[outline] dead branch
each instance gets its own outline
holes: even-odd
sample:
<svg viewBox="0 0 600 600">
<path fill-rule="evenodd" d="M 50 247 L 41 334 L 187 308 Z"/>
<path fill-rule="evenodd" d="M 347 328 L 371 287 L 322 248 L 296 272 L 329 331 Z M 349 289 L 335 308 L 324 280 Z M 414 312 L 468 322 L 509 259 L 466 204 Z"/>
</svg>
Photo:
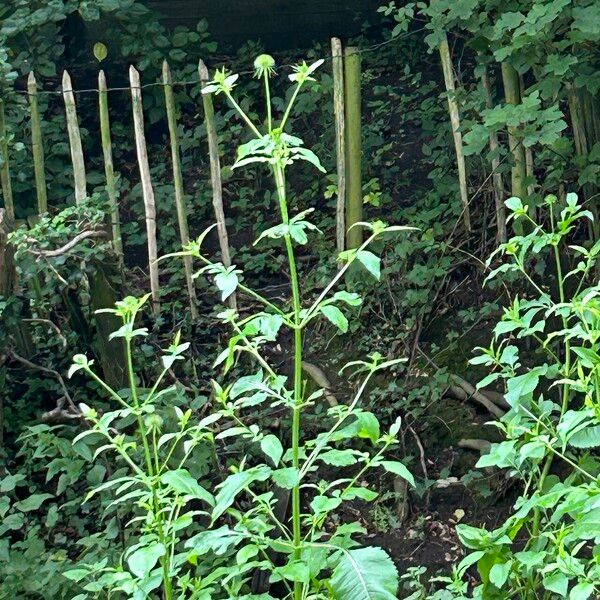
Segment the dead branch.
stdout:
<svg viewBox="0 0 600 600">
<path fill-rule="evenodd" d="M 47 258 L 59 256 L 66 253 L 72 249 L 78 244 L 85 239 L 94 238 L 108 237 L 108 233 L 103 230 L 87 230 L 89 231 L 84 231 L 78 234 L 71 240 L 61 247 L 53 250 L 36 250 L 30 249 L 29 251 L 35 255 L 42 256 Z M 34 238 L 28 237 L 25 240 L 30 243 L 35 244 L 39 241 Z"/>
</svg>

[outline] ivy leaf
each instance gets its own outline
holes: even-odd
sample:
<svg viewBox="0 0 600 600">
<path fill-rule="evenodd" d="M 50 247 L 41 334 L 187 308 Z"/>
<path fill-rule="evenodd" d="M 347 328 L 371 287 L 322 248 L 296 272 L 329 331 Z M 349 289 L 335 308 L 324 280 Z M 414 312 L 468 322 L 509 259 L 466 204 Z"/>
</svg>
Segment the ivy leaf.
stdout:
<svg viewBox="0 0 600 600">
<path fill-rule="evenodd" d="M 36 510 L 47 500 L 54 497 L 52 494 L 46 493 L 41 494 L 34 494 L 23 500 L 19 502 L 14 505 L 17 509 L 23 512 L 27 512 Z"/>
<path fill-rule="evenodd" d="M 379 281 L 381 274 L 381 263 L 380 258 L 371 252 L 366 250 L 361 250 L 356 253 L 356 257 L 367 270 L 370 273 Z"/>
<path fill-rule="evenodd" d="M 345 334 L 348 330 L 348 320 L 344 315 L 339 308 L 333 305 L 326 305 L 319 308 L 320 312 L 333 324 Z"/>
<path fill-rule="evenodd" d="M 368 547 L 344 552 L 341 559 L 334 570 L 330 582 L 334 600 L 396 600 L 398 587 L 398 573 L 391 559 L 383 549 L 375 547 Z"/>
</svg>

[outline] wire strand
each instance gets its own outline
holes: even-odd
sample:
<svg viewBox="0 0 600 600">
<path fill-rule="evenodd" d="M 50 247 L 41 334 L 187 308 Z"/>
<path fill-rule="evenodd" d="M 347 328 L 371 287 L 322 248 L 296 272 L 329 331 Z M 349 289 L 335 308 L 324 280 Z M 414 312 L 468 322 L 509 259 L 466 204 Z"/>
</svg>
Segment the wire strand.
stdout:
<svg viewBox="0 0 600 600">
<path fill-rule="evenodd" d="M 364 54 L 375 51 L 383 47 L 420 32 L 424 30 L 424 27 L 420 29 L 404 33 L 373 45 L 362 48 L 357 48 L 352 51 L 346 55 Z M 71 92 L 74 94 L 97 94 L 101 91 L 97 88 L 86 88 L 77 90 L 37 90 L 36 95 L 62 95 L 66 92 Z M 161 81 L 157 81 L 136 86 L 127 86 L 109 87 L 103 92 L 129 91 L 132 89 L 144 89 L 156 87 L 163 87 L 167 84 Z M 199 78 L 195 80 L 172 81 L 167 85 L 182 87 L 195 86 L 201 83 Z M 288 63 L 275 67 L 277 72 L 297 66 L 298 63 Z M 12 90 L 13 93 L 28 96 L 33 95 L 26 89 L 22 90 Z M 248 70 L 237 73 L 240 75 L 253 75 L 255 70 Z M 333 60 L 334 56 L 330 54 L 322 58 L 325 62 L 329 62 Z"/>
</svg>

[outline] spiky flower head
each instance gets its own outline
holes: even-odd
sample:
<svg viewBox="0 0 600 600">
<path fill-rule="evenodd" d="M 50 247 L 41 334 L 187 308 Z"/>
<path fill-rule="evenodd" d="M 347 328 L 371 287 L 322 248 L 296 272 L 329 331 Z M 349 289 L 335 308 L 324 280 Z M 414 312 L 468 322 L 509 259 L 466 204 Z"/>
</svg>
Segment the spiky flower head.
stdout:
<svg viewBox="0 0 600 600">
<path fill-rule="evenodd" d="M 255 76 L 258 78 L 262 78 L 265 74 L 269 77 L 275 74 L 275 59 L 271 55 L 265 54 L 261 54 L 255 59 L 254 64 Z"/>
</svg>

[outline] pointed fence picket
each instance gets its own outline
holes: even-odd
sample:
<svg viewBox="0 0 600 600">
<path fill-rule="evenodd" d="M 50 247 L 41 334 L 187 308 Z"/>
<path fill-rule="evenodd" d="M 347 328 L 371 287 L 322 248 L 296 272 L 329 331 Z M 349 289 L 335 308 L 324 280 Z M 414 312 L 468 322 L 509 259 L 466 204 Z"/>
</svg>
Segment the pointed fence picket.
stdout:
<svg viewBox="0 0 600 600">
<path fill-rule="evenodd" d="M 348 244 L 351 248 L 359 242 L 360 230 L 356 228 L 345 240 L 347 228 L 360 218 L 362 207 L 360 161 L 360 60 L 355 48 L 342 49 L 340 39 L 334 38 L 332 44 L 332 70 L 334 82 L 334 112 L 336 139 L 336 165 L 338 189 L 336 208 L 336 239 L 338 252 Z M 160 287 L 158 267 L 157 213 L 145 134 L 140 75 L 132 65 L 129 71 L 129 88 L 125 88 L 131 95 L 136 152 L 143 198 L 148 250 L 148 265 L 153 311 L 158 316 L 160 309 Z M 99 70 L 97 90 L 84 90 L 98 93 L 98 110 L 106 192 L 110 209 L 110 236 L 115 254 L 122 266 L 124 257 L 118 196 L 112 148 L 111 124 L 109 114 L 109 89 L 104 71 Z M 162 81 L 146 85 L 163 85 L 164 91 L 166 120 L 168 125 L 175 204 L 181 245 L 186 245 L 190 238 L 179 141 L 179 128 L 173 81 L 169 65 L 165 60 L 162 70 Z M 223 197 L 218 141 L 212 98 L 209 94 L 201 94 L 208 149 L 213 210 L 216 222 L 222 262 L 227 267 L 232 266 Z M 77 91 L 73 87 L 70 74 L 64 70 L 61 91 L 65 112 L 70 153 L 73 170 L 73 185 L 76 203 L 82 202 L 88 194 L 86 171 L 76 98 Z M 38 86 L 34 73 L 30 72 L 27 81 L 27 92 L 29 103 L 29 118 L 38 215 L 49 212 L 44 148 Z M 4 117 L 4 101 L 0 99 L 0 181 L 7 218 L 14 219 L 14 206 L 9 165 L 9 149 Z M 187 294 L 192 318 L 198 317 L 197 300 L 191 258 L 184 259 Z M 208 69 L 201 59 L 198 66 L 198 85 L 201 90 L 209 80 Z M 230 306 L 237 309 L 237 298 L 234 292 L 229 299 Z"/>
</svg>

